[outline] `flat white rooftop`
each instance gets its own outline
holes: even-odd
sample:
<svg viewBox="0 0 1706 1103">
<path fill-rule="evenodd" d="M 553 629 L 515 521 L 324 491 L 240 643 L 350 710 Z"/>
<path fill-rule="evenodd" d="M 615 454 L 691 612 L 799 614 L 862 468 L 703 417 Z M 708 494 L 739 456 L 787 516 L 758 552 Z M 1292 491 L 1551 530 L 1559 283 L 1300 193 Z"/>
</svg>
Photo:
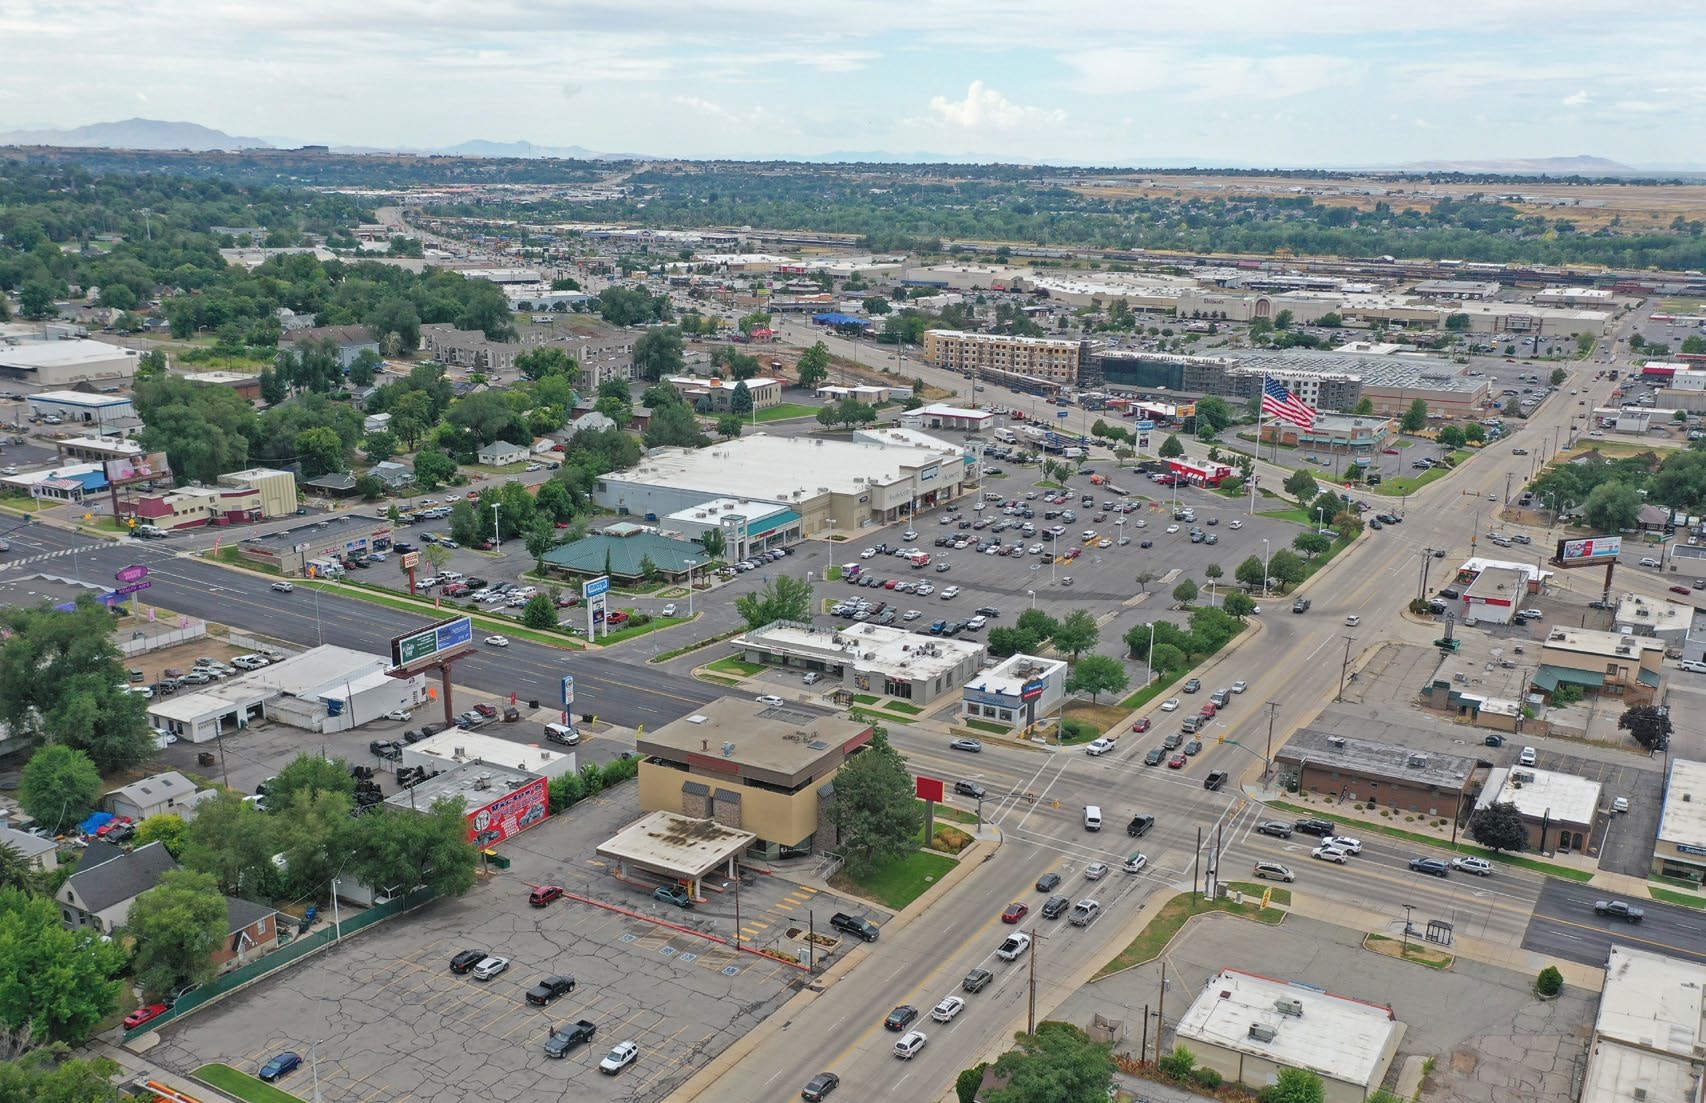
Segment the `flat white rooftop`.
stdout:
<svg viewBox="0 0 1706 1103">
<path fill-rule="evenodd" d="M 439 760 L 442 764 L 433 768 L 450 769 L 457 765 L 474 762 L 496 764 L 527 772 L 554 776 L 572 762 L 572 756 L 534 745 L 528 745 L 455 727 L 404 747 L 404 761 L 412 754 Z"/>
<path fill-rule="evenodd" d="M 1625 945 L 1612 945 L 1608 957 L 1607 970 L 1581 1095 L 1582 1103 L 1611 1103 L 1642 1098 L 1652 1101 L 1688 1101 L 1700 1098 L 1693 1058 L 1701 1041 L 1701 1025 L 1706 1016 L 1706 966 Z"/>
<path fill-rule="evenodd" d="M 900 482 L 916 470 L 935 463 L 960 462 L 963 453 L 958 447 L 918 434 L 934 443 L 934 448 L 911 444 L 886 446 L 818 438 L 779 437 L 758 433 L 695 450 L 659 449 L 627 471 L 606 476 L 606 480 L 637 483 L 703 491 L 709 496 L 738 491 L 751 498 L 782 502 L 814 498 L 823 493 L 862 493 L 870 481 L 882 486 Z"/>
<path fill-rule="evenodd" d="M 1389 1008 L 1228 968 L 1212 979 L 1178 1022 L 1177 1037 L 1268 1059 L 1284 1066 L 1308 1069 L 1338 1082 L 1367 1085 L 1375 1082 L 1385 1070 L 1381 1067 L 1392 1046 L 1392 1035 L 1404 1029 Z M 1274 1030 L 1273 1041 L 1263 1042 L 1249 1036 L 1252 1024 L 1260 1024 Z M 1301 1015 L 1282 1014 L 1275 1001 L 1294 1001 L 1301 1005 Z"/>
<path fill-rule="evenodd" d="M 1058 660 L 1050 660 L 1017 653 L 1004 660 L 996 666 L 981 672 L 962 688 L 969 690 L 1018 698 L 1025 685 L 1050 676 L 1068 664 Z"/>
<path fill-rule="evenodd" d="M 121 407 L 131 405 L 131 397 L 124 395 L 103 395 L 67 390 L 42 391 L 27 397 L 27 401 L 93 408 Z M 23 362 L 9 354 L 11 350 L 0 349 L 0 362 L 18 364 Z M 82 361 L 55 361 L 55 363 L 76 362 Z M 101 346 L 108 349 L 112 346 Z"/>
<path fill-rule="evenodd" d="M 1706 762 L 1672 758 L 1657 838 L 1661 842 L 1706 848 Z"/>
<path fill-rule="evenodd" d="M 762 520 L 784 511 L 786 507 L 773 502 L 721 497 L 667 515 L 666 521 L 692 521 L 715 524 L 725 516 L 739 516 L 746 524 Z"/>
<path fill-rule="evenodd" d="M 691 877 L 701 876 L 736 856 L 758 839 L 755 833 L 728 827 L 711 820 L 686 817 L 666 811 L 656 811 L 640 818 L 597 847 L 596 852 L 601 856 L 630 861 L 652 869 L 675 872 Z"/>
<path fill-rule="evenodd" d="M 1477 809 L 1496 803 L 1512 803 L 1527 818 L 1538 820 L 1544 818 L 1552 822 L 1591 823 L 1596 813 L 1602 788 L 1599 782 L 1572 775 L 1527 767 L 1495 767 L 1490 772 L 1476 805 Z M 1513 775 L 1520 775 L 1520 786 L 1513 784 Z"/>
<path fill-rule="evenodd" d="M 905 679 L 930 678 L 953 671 L 966 660 L 985 651 L 982 644 L 965 640 L 924 636 L 905 629 L 860 622 L 844 628 L 775 622 L 758 629 L 749 631 L 734 641 L 802 656 L 816 656 Z"/>
<path fill-rule="evenodd" d="M 1633 627 L 1637 635 L 1653 632 L 1686 632 L 1692 623 L 1694 608 L 1669 601 L 1656 602 L 1647 600 L 1637 595 L 1632 595 L 1619 601 L 1615 616 L 1615 623 L 1619 626 L 1628 625 Z"/>
<path fill-rule="evenodd" d="M 1640 650 L 1664 650 L 1665 642 L 1653 638 L 1594 630 L 1553 627 L 1544 641 L 1544 647 L 1584 654 L 1611 657 L 1623 653 L 1626 657 L 1638 660 Z"/>
<path fill-rule="evenodd" d="M 956 407 L 941 403 L 936 403 L 907 412 L 913 415 L 946 417 L 972 420 L 986 420 L 996 416 L 991 411 Z"/>
<path fill-rule="evenodd" d="M 0 346 L 0 363 L 20 367 L 60 367 L 104 362 L 127 357 L 135 359 L 139 355 L 135 350 L 86 339 L 47 340 Z M 93 404 L 103 404 L 116 399 L 73 392 L 50 392 L 58 402 L 68 395 Z M 48 395 L 42 394 L 33 397 L 42 398 Z M 128 398 L 115 400 L 129 402 Z"/>
</svg>

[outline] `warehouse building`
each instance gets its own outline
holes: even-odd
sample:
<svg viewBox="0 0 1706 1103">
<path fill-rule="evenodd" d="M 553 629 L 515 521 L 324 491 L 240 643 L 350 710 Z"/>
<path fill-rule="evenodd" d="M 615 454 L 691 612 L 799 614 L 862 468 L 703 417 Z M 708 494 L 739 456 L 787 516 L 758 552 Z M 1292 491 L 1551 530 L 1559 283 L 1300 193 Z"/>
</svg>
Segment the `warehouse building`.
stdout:
<svg viewBox="0 0 1706 1103">
<path fill-rule="evenodd" d="M 93 340 L 75 338 L 10 341 L 0 342 L 0 378 L 40 387 L 65 387 L 80 383 L 121 381 L 130 379 L 134 374 L 140 355 L 137 351 Z"/>
<path fill-rule="evenodd" d="M 100 437 L 124 435 L 141 425 L 137 412 L 130 397 L 122 395 L 96 394 L 70 390 L 52 390 L 30 395 L 26 400 L 31 416 L 57 424 L 53 419 L 76 426 L 78 430 Z"/>
<path fill-rule="evenodd" d="M 1176 1044 L 1188 1046 L 1200 1065 L 1217 1070 L 1225 1080 L 1259 1090 L 1276 1083 L 1281 1069 L 1303 1069 L 1316 1073 L 1324 1083 L 1324 1103 L 1361 1103 L 1380 1088 L 1406 1030 L 1389 1007 L 1331 993 L 1304 983 L 1274 979 L 1226 968 L 1208 982 L 1177 1023 Z"/>
</svg>

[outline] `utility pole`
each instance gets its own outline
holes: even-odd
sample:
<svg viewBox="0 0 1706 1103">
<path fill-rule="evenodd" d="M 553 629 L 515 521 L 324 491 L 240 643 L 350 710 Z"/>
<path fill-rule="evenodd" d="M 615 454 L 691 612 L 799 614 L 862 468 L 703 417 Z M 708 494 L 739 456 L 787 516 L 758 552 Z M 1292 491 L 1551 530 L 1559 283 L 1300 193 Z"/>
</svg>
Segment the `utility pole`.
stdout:
<svg viewBox="0 0 1706 1103">
<path fill-rule="evenodd" d="M 1160 988 L 1158 993 L 1156 1033 L 1156 1059 L 1159 1060 L 1161 1054 L 1162 1038 L 1164 1031 L 1164 1003 L 1167 986 L 1167 963 L 1163 957 L 1161 968 Z"/>
<path fill-rule="evenodd" d="M 1036 996 L 1036 963 L 1040 946 L 1035 929 L 1032 930 L 1033 945 L 1030 955 L 1028 990 L 1027 1025 L 1027 1034 L 1034 1035 L 1036 1027 L 1035 1020 Z"/>
<path fill-rule="evenodd" d="M 1342 702 L 1346 675 L 1348 667 L 1351 645 L 1356 637 L 1348 636 L 1343 637 L 1346 642 L 1344 659 L 1342 664 L 1338 695 L 1334 700 Z"/>
<path fill-rule="evenodd" d="M 499 524 L 499 514 L 498 512 L 501 507 L 501 502 L 494 501 L 491 505 L 494 515 L 494 541 L 497 551 L 501 553 L 501 530 Z"/>
<path fill-rule="evenodd" d="M 1197 891 L 1200 878 L 1202 846 L 1202 829 L 1200 824 L 1197 828 L 1197 836 L 1194 862 L 1193 867 L 1193 894 Z"/>
<path fill-rule="evenodd" d="M 1268 786 L 1271 775 L 1272 753 L 1272 739 L 1275 716 L 1277 709 L 1277 702 L 1267 702 L 1268 714 L 1267 746 L 1264 758 L 1264 791 Z"/>
</svg>

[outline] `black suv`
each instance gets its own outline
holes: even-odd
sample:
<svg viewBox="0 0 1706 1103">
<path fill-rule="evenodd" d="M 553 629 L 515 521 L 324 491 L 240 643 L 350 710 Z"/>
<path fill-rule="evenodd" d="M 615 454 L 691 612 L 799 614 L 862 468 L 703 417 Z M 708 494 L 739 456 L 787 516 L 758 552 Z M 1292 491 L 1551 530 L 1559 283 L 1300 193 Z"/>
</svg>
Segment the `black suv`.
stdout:
<svg viewBox="0 0 1706 1103">
<path fill-rule="evenodd" d="M 836 913 L 830 918 L 830 923 L 833 928 L 855 935 L 868 942 L 877 940 L 879 936 L 879 928 L 867 919 L 845 913 Z"/>
<path fill-rule="evenodd" d="M 1305 819 L 1294 822 L 1294 829 L 1298 832 L 1325 838 L 1334 835 L 1336 831 L 1336 825 L 1329 821 L 1314 819 Z"/>
<path fill-rule="evenodd" d="M 1044 918 L 1051 919 L 1057 919 L 1070 908 L 1072 902 L 1068 897 L 1056 895 L 1050 897 L 1041 908 L 1041 913 Z"/>
<path fill-rule="evenodd" d="M 1058 874 L 1050 872 L 1040 877 L 1035 884 L 1036 891 L 1045 893 L 1050 892 L 1061 884 L 1062 878 Z"/>
<path fill-rule="evenodd" d="M 1141 814 L 1134 816 L 1128 825 L 1127 832 L 1130 837 L 1141 837 L 1153 827 L 1155 821 L 1153 816 Z"/>
<path fill-rule="evenodd" d="M 472 949 L 459 952 L 450 960 L 450 968 L 453 973 L 460 974 L 466 974 L 476 965 L 488 956 L 487 951 L 480 949 Z"/>
<path fill-rule="evenodd" d="M 954 783 L 954 790 L 956 794 L 966 795 L 980 800 L 985 797 L 986 791 L 983 787 L 971 782 L 963 780 L 959 780 Z"/>
<path fill-rule="evenodd" d="M 1292 611 L 1295 613 L 1302 613 L 1308 611 L 1311 607 L 1312 603 L 1310 599 L 1306 598 L 1299 598 L 1292 604 Z"/>
</svg>

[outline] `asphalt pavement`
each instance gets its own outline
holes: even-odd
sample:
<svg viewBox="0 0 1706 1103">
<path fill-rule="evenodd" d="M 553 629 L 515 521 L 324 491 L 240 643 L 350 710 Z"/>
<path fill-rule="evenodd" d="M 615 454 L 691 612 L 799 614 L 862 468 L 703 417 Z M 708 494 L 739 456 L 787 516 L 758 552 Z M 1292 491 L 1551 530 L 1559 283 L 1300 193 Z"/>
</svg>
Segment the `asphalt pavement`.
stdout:
<svg viewBox="0 0 1706 1103">
<path fill-rule="evenodd" d="M 1601 968 L 1605 966 L 1611 945 L 1620 944 L 1706 964 L 1706 914 L 1696 909 L 1613 894 L 1599 888 L 1551 878 L 1545 884 L 1521 944 L 1525 950 Z M 1645 918 L 1638 924 L 1616 917 L 1595 915 L 1594 903 L 1603 900 L 1619 900 L 1644 908 Z"/>
</svg>

